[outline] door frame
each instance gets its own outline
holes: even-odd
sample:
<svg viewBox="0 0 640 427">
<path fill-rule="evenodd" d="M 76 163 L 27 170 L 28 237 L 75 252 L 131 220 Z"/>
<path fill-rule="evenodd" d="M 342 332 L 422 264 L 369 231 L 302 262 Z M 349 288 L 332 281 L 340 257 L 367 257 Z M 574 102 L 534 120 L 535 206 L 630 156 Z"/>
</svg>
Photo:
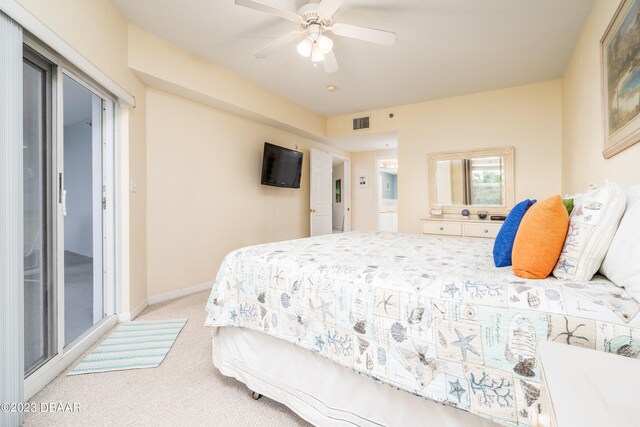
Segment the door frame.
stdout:
<svg viewBox="0 0 640 427">
<path fill-rule="evenodd" d="M 52 330 L 42 339 L 47 341 L 47 348 L 55 348 L 54 353 L 58 353 L 57 343 L 59 331 L 57 327 L 58 323 L 58 304 L 55 286 L 57 282 L 58 266 L 57 237 L 56 229 L 57 217 L 57 180 L 54 175 L 57 168 L 57 157 L 54 144 L 56 128 L 56 120 L 54 116 L 56 99 L 56 76 L 55 67 L 46 59 L 32 49 L 25 49 L 25 40 L 23 40 L 23 47 L 22 58 L 41 68 L 46 72 L 45 91 L 46 95 L 44 113 L 45 154 L 43 158 L 44 168 L 44 198 L 46 205 L 44 207 L 45 231 L 46 240 L 42 242 L 46 250 L 46 283 L 42 283 L 46 288 L 48 295 L 46 303 L 48 311 L 46 321 Z M 47 363 L 46 360 L 40 367 Z"/>
<path fill-rule="evenodd" d="M 351 161 L 350 157 L 345 156 L 332 152 L 328 152 L 332 157 L 343 161 L 343 174 L 344 176 L 342 188 L 343 213 L 344 217 L 344 232 L 348 232 L 351 231 Z M 332 182 L 332 188 L 335 183 Z"/>
<path fill-rule="evenodd" d="M 57 340 L 56 354 L 26 378 L 24 382 L 25 401 L 31 398 L 83 353 L 117 323 L 116 309 L 117 281 L 118 274 L 115 261 L 119 254 L 116 218 L 117 177 L 116 160 L 116 139 L 118 102 L 113 96 L 99 87 L 75 67 L 25 33 L 23 43 L 52 64 L 51 87 L 51 125 L 51 169 L 50 174 L 54 174 L 52 189 L 52 242 L 53 274 L 55 280 L 53 296 L 56 302 L 54 327 Z M 106 209 L 102 209 L 102 248 L 103 318 L 65 347 L 64 338 L 64 265 L 60 265 L 64 259 L 64 218 L 61 192 L 64 188 L 63 151 L 64 132 L 63 119 L 64 103 L 62 87 L 65 74 L 90 91 L 101 99 L 102 111 L 101 149 L 103 201 L 106 197 Z"/>
<path fill-rule="evenodd" d="M 310 149 L 309 174 L 310 178 L 309 183 L 309 207 L 310 205 L 309 216 L 310 222 L 309 235 L 313 237 L 313 215 L 314 211 L 313 204 L 313 189 L 311 185 L 311 178 L 313 175 L 313 163 L 311 160 L 311 153 L 313 150 L 327 154 L 332 158 L 343 160 L 344 170 L 343 199 L 343 212 L 345 220 L 345 232 L 351 231 L 351 190 L 350 186 L 351 180 L 351 160 L 349 157 L 338 154 L 334 152 L 322 150 L 322 149 L 311 147 Z M 334 183 L 331 177 L 329 190 L 332 197 L 332 207 L 333 205 Z"/>
<path fill-rule="evenodd" d="M 393 155 L 381 155 L 375 157 L 375 173 L 374 186 L 376 197 L 376 217 L 377 231 L 381 231 L 380 212 L 382 205 L 381 169 L 380 166 L 380 161 L 385 160 L 390 160 L 395 159 L 398 164 L 397 151 L 393 150 Z M 398 222 L 396 218 L 396 231 L 397 229 Z M 398 176 L 398 172 L 396 172 L 396 179 Z"/>
<path fill-rule="evenodd" d="M 329 159 L 331 159 L 331 154 L 327 151 L 312 147 L 311 147 L 309 151 L 309 194 L 309 207 L 310 205 L 309 214 L 310 223 L 309 226 L 309 235 L 313 237 L 314 235 L 314 216 L 316 212 L 316 207 L 314 201 L 314 185 L 315 180 L 314 167 L 314 152 L 315 152 L 322 156 L 329 156 Z M 329 184 L 331 187 L 332 179 L 332 172 L 330 172 L 331 175 L 329 180 Z M 330 187 L 328 195 L 332 194 Z M 330 195 L 330 204 L 332 207 L 332 201 Z M 332 212 L 329 213 L 332 215 Z M 330 170 L 332 171 L 332 167 Z"/>
</svg>

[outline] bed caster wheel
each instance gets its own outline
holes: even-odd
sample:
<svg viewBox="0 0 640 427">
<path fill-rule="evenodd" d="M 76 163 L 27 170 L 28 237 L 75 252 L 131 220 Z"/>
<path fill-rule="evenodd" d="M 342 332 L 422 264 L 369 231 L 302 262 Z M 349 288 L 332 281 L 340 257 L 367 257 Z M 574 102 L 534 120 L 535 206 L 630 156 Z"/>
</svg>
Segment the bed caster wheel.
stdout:
<svg viewBox="0 0 640 427">
<path fill-rule="evenodd" d="M 259 400 L 262 396 L 262 395 L 256 392 L 252 392 L 252 394 L 251 395 L 254 400 Z"/>
</svg>

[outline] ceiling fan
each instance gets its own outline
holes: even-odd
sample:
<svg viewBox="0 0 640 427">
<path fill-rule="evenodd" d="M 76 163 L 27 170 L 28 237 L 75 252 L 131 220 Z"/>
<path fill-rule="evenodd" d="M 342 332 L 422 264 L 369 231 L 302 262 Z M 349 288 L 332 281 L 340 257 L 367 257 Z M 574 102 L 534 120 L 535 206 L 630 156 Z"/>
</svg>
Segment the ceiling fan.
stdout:
<svg viewBox="0 0 640 427">
<path fill-rule="evenodd" d="M 235 4 L 278 16 L 296 23 L 299 27 L 298 31 L 294 31 L 279 38 L 255 53 L 255 58 L 262 58 L 287 45 L 298 41 L 297 50 L 300 55 L 311 58 L 314 63 L 323 62 L 326 73 L 338 71 L 339 67 L 333 49 L 333 40 L 324 33 L 330 32 L 335 35 L 352 38 L 388 46 L 394 45 L 397 38 L 395 33 L 387 31 L 359 26 L 332 22 L 332 18 L 336 11 L 341 7 L 344 0 L 321 0 L 317 2 L 311 2 L 303 6 L 295 13 L 269 5 L 262 0 L 235 0 Z"/>
</svg>

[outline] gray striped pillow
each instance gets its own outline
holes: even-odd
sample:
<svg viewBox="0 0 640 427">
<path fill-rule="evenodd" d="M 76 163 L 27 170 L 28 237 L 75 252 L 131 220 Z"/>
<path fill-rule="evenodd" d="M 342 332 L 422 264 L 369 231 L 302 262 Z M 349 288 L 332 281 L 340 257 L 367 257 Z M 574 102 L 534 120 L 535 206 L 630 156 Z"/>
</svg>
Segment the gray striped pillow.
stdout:
<svg viewBox="0 0 640 427">
<path fill-rule="evenodd" d="M 561 279 L 584 281 L 589 281 L 600 267 L 608 250 L 626 206 L 626 199 L 624 193 L 618 185 L 612 182 L 608 181 L 605 186 L 593 189 L 583 194 L 571 215 L 566 239 L 559 259 L 553 271 L 554 276 Z"/>
</svg>

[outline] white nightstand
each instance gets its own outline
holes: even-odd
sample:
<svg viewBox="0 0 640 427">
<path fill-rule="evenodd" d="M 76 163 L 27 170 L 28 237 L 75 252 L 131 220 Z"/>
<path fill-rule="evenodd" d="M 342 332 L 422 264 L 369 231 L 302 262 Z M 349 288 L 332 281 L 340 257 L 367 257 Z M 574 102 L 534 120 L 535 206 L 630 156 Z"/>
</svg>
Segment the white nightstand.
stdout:
<svg viewBox="0 0 640 427">
<path fill-rule="evenodd" d="M 541 414 L 532 414 L 532 427 L 623 427 L 640 425 L 640 402 L 637 391 L 637 385 L 640 380 L 640 360 L 589 349 L 552 342 L 542 342 L 537 345 L 541 370 L 541 393 L 540 398 Z"/>
</svg>

